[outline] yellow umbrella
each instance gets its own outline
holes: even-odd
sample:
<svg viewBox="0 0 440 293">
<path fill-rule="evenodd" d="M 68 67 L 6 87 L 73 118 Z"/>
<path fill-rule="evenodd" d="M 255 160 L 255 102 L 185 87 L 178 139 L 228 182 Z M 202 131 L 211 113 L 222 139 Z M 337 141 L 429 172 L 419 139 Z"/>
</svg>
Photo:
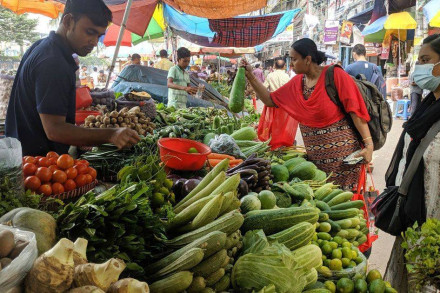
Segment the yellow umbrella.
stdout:
<svg viewBox="0 0 440 293">
<path fill-rule="evenodd" d="M 408 12 L 401 12 L 397 13 L 389 14 L 384 24 L 384 28 L 388 30 L 395 29 L 395 30 L 399 30 L 416 29 L 417 27 L 417 23 Z"/>
<path fill-rule="evenodd" d="M 54 19 L 58 17 L 59 13 L 63 12 L 64 8 L 64 4 L 56 2 L 51 1 L 39 0 L 0 0 L 0 6 L 7 8 L 17 14 L 30 13 L 35 13 L 44 15 Z"/>
</svg>

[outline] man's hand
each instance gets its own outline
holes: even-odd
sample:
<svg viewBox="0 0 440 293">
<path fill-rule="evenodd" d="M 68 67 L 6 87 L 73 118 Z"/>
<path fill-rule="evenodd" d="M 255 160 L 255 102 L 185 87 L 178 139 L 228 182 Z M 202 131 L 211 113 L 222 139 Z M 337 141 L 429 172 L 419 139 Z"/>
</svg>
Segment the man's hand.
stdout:
<svg viewBox="0 0 440 293">
<path fill-rule="evenodd" d="M 252 67 L 247 61 L 245 58 L 242 58 L 240 62 L 239 67 L 244 67 L 246 71 L 246 73 L 252 73 Z"/>
<path fill-rule="evenodd" d="M 374 149 L 372 144 L 368 144 L 364 149 L 362 149 L 360 153 L 355 156 L 356 157 L 363 157 L 366 163 L 370 163 L 372 161 L 372 157 L 373 151 Z"/>
<path fill-rule="evenodd" d="M 199 88 L 194 87 L 191 87 L 189 86 L 185 88 L 185 90 L 188 94 L 193 95 L 195 95 L 197 93 L 198 89 Z"/>
<path fill-rule="evenodd" d="M 133 130 L 128 128 L 116 128 L 114 134 L 110 137 L 110 142 L 116 146 L 120 149 L 125 148 L 129 148 L 137 143 L 140 139 L 140 138 L 136 131 Z"/>
</svg>

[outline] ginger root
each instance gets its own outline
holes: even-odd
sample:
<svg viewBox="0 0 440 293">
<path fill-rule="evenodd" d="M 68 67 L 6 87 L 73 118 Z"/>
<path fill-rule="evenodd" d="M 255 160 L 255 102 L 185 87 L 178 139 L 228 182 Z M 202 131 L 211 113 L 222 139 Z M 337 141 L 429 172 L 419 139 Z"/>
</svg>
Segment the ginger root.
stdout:
<svg viewBox="0 0 440 293">
<path fill-rule="evenodd" d="M 105 293 L 104 291 L 97 287 L 93 286 L 82 286 L 84 287 L 74 288 L 67 292 L 69 293 Z"/>
<path fill-rule="evenodd" d="M 125 263 L 122 260 L 113 258 L 102 264 L 95 264 L 91 263 L 79 265 L 75 267 L 74 278 L 74 287 L 80 287 L 90 285 L 95 286 L 105 291 L 107 291 L 111 284 L 119 280 L 119 276 L 126 267 Z"/>
<path fill-rule="evenodd" d="M 25 288 L 27 293 L 40 293 L 65 292 L 71 287 L 73 279 L 74 269 L 73 255 L 74 245 L 70 240 L 63 238 L 51 249 L 43 254 L 35 261 L 31 270 L 25 280 Z"/>
<path fill-rule="evenodd" d="M 118 281 L 112 284 L 108 290 L 107 293 L 149 293 L 150 291 L 147 283 L 138 281 L 138 280 L 130 278 L 126 278 Z"/>
<path fill-rule="evenodd" d="M 82 238 L 78 238 L 74 243 L 74 248 L 73 257 L 75 268 L 78 264 L 79 265 L 88 263 L 86 254 L 88 242 L 86 239 Z"/>
</svg>

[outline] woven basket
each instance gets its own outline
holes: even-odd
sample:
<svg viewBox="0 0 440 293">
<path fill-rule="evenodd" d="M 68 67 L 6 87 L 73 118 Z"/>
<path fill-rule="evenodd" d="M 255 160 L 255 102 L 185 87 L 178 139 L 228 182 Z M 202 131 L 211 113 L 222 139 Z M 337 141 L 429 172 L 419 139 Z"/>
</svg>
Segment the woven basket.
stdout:
<svg viewBox="0 0 440 293">
<path fill-rule="evenodd" d="M 68 199 L 73 199 L 79 197 L 83 195 L 94 188 L 97 185 L 98 181 L 99 180 L 96 180 L 91 183 L 83 186 L 74 190 L 55 195 L 51 195 L 50 197 L 62 200 L 63 201 L 67 200 Z"/>
</svg>

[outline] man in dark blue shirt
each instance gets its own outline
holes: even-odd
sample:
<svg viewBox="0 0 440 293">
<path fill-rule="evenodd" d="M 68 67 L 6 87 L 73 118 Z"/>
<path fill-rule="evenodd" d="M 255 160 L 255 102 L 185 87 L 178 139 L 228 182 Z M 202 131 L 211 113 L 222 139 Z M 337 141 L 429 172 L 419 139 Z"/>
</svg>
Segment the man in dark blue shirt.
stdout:
<svg viewBox="0 0 440 293">
<path fill-rule="evenodd" d="M 61 154 L 66 153 L 70 145 L 81 146 L 91 146 L 106 143 L 112 143 L 121 148 L 133 145 L 140 139 L 134 130 L 126 128 L 104 129 L 87 129 L 75 126 L 75 116 L 76 92 L 75 88 L 77 65 L 71 54 L 75 53 L 82 57 L 90 53 L 97 44 L 99 37 L 103 35 L 112 19 L 112 13 L 102 0 L 68 0 L 58 31 L 50 33 L 49 37 L 38 41 L 25 53 L 18 69 L 11 94 L 6 120 L 6 136 L 17 138 L 22 143 L 23 155 L 45 155 L 50 151 L 55 151 Z"/>
</svg>

